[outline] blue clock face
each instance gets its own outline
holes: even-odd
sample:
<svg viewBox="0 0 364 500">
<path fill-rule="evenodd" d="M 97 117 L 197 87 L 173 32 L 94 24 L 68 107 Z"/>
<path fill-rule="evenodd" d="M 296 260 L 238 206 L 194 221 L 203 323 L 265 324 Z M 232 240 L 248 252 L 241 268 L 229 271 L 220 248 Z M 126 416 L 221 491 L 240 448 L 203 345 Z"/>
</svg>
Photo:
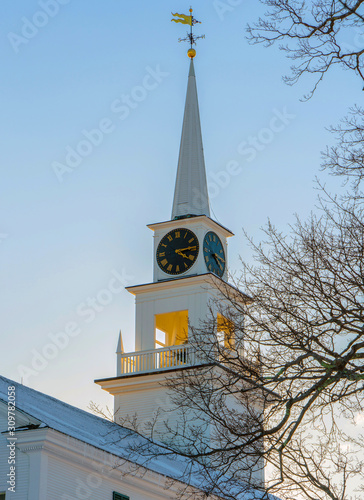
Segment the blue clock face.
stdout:
<svg viewBox="0 0 364 500">
<path fill-rule="evenodd" d="M 205 236 L 203 244 L 203 251 L 205 263 L 208 270 L 209 271 L 221 277 L 223 276 L 225 269 L 225 254 L 224 250 L 223 245 L 219 237 L 213 232 L 208 232 Z"/>
</svg>

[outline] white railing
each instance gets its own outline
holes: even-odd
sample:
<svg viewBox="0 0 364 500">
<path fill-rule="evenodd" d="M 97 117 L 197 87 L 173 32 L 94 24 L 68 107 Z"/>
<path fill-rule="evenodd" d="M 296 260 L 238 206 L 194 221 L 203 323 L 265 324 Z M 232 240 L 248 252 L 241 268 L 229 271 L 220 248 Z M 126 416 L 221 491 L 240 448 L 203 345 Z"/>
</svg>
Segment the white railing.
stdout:
<svg viewBox="0 0 364 500">
<path fill-rule="evenodd" d="M 156 349 L 148 351 L 139 351 L 130 353 L 118 354 L 118 376 L 140 373 L 163 371 L 180 367 L 187 367 L 201 364 L 201 360 L 199 360 L 195 349 L 188 345 L 179 345 L 175 346 L 172 346 L 161 349 Z"/>
</svg>

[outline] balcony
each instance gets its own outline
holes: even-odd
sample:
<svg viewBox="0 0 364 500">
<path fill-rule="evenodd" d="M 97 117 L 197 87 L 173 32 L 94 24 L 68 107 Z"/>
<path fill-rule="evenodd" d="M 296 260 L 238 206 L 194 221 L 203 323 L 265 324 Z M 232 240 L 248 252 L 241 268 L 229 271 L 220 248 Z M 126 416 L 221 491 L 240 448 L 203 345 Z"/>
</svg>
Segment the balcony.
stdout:
<svg viewBox="0 0 364 500">
<path fill-rule="evenodd" d="M 201 360 L 201 352 L 198 358 L 196 350 L 187 344 L 184 344 L 146 351 L 140 351 L 129 353 L 117 353 L 118 361 L 118 365 L 117 376 L 125 376 L 135 374 L 140 374 L 154 372 L 160 372 L 168 370 L 172 370 L 178 368 L 195 366 L 203 363 Z"/>
</svg>

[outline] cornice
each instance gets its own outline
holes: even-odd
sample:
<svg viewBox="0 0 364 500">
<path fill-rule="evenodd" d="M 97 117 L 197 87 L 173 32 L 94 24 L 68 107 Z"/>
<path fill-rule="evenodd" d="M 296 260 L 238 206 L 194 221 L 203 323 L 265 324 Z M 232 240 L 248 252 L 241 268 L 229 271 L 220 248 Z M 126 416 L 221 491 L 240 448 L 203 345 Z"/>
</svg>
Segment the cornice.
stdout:
<svg viewBox="0 0 364 500">
<path fill-rule="evenodd" d="M 211 286 L 217 290 L 222 286 L 227 286 L 230 288 L 234 288 L 234 287 L 212 273 L 205 273 L 205 274 L 162 280 L 154 282 L 126 287 L 126 290 L 135 295 L 142 293 L 147 293 L 151 291 L 161 291 L 175 288 L 177 282 L 179 288 L 200 285 L 206 285 Z"/>
<path fill-rule="evenodd" d="M 195 225 L 204 224 L 213 230 L 217 230 L 221 233 L 226 237 L 230 237 L 234 236 L 234 233 L 224 226 L 215 221 L 209 217 L 203 215 L 199 216 L 177 219 L 149 224 L 146 226 L 150 229 L 154 231 L 158 229 L 166 229 L 174 227 L 182 227 L 187 226 L 191 227 Z"/>
</svg>

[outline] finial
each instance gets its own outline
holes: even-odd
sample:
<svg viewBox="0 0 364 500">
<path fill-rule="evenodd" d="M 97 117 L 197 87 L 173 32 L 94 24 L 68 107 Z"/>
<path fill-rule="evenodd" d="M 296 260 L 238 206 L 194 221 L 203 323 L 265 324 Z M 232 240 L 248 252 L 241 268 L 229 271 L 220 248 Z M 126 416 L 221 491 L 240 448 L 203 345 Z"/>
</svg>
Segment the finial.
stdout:
<svg viewBox="0 0 364 500">
<path fill-rule="evenodd" d="M 195 19 L 192 14 L 193 10 L 191 6 L 189 10 L 190 15 L 179 14 L 177 13 L 171 13 L 175 18 L 171 19 L 172 22 L 186 24 L 190 25 L 190 32 L 188 33 L 186 38 L 179 38 L 178 40 L 179 42 L 184 41 L 188 41 L 190 44 L 190 48 L 187 53 L 192 60 L 196 55 L 196 51 L 193 49 L 193 45 L 196 44 L 196 40 L 205 38 L 205 35 L 197 36 L 193 35 L 193 26 L 196 24 L 200 24 L 200 22 Z"/>
<path fill-rule="evenodd" d="M 117 348 L 117 354 L 122 354 L 124 353 L 124 349 L 122 335 L 121 329 L 119 332 Z"/>
</svg>

